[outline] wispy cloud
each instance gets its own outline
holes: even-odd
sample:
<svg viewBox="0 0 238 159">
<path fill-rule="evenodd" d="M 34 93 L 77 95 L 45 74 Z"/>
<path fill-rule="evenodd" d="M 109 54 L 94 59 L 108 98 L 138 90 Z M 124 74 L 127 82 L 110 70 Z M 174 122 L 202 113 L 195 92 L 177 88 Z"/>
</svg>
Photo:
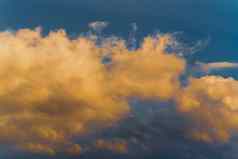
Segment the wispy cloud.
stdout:
<svg viewBox="0 0 238 159">
<path fill-rule="evenodd" d="M 238 68 L 238 63 L 227 62 L 225 61 L 223 62 L 218 62 L 204 63 L 198 62 L 197 64 L 200 68 L 202 71 L 208 72 L 214 70 L 229 69 Z"/>
<path fill-rule="evenodd" d="M 109 25 L 109 23 L 105 21 L 97 21 L 89 23 L 89 28 L 90 28 L 97 32 L 100 32 L 104 29 Z"/>
</svg>

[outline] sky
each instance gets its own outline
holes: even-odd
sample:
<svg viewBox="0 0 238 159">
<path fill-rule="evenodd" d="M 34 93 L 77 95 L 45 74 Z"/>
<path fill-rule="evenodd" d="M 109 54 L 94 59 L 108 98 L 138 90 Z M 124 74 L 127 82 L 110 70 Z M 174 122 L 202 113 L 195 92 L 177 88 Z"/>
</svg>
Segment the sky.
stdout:
<svg viewBox="0 0 238 159">
<path fill-rule="evenodd" d="M 128 0 L 0 0 L 0 148 L 0 157 L 7 159 L 28 158 L 32 159 L 105 158 L 131 159 L 136 158 L 161 159 L 236 159 L 238 149 L 237 138 L 238 124 L 237 119 L 238 95 L 238 24 L 237 20 L 238 12 L 238 1 L 232 0 Z"/>
</svg>

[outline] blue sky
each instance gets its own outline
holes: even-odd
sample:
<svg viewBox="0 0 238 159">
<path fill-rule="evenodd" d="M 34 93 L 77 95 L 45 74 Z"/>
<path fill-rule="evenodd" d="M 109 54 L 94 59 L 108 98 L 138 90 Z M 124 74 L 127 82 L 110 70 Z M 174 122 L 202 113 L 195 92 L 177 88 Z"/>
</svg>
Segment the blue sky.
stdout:
<svg viewBox="0 0 238 159">
<path fill-rule="evenodd" d="M 53 29 L 62 28 L 66 29 L 69 34 L 78 34 L 87 30 L 88 23 L 101 20 L 110 22 L 110 27 L 105 31 L 109 34 L 116 34 L 124 37 L 127 36 L 130 29 L 130 24 L 136 22 L 139 28 L 138 37 L 141 38 L 156 31 L 167 32 L 184 32 L 183 38 L 188 41 L 204 40 L 209 39 L 209 47 L 202 50 L 193 57 L 195 60 L 200 59 L 204 61 L 224 61 L 237 61 L 238 58 L 236 54 L 238 47 L 236 44 L 238 40 L 238 35 L 237 31 L 238 23 L 236 20 L 238 13 L 238 5 L 236 0 L 225 1 L 223 0 L 202 0 L 198 1 L 182 0 L 170 0 L 166 1 L 160 0 L 156 1 L 152 0 L 123 0 L 119 1 L 115 0 L 91 0 L 87 1 L 75 0 L 63 1 L 65 0 L 49 0 L 35 1 L 25 0 L 21 1 L 15 0 L 1 0 L 1 5 L 0 26 L 1 30 L 10 29 L 29 28 L 33 28 L 38 26 L 42 26 L 46 32 Z"/>
<path fill-rule="evenodd" d="M 192 65 L 189 71 L 193 71 L 194 63 L 201 62 L 205 63 L 212 62 L 227 62 L 238 63 L 238 21 L 236 20 L 238 16 L 238 0 L 232 0 L 227 1 L 223 0 L 89 0 L 85 1 L 81 0 L 0 0 L 0 31 L 10 30 L 15 31 L 24 28 L 35 28 L 39 26 L 43 28 L 43 32 L 46 34 L 50 31 L 62 28 L 66 30 L 69 35 L 75 36 L 88 31 L 88 24 L 95 21 L 106 21 L 110 25 L 102 32 L 106 36 L 115 35 L 127 39 L 131 30 L 131 24 L 135 22 L 138 27 L 135 37 L 139 43 L 145 36 L 156 32 L 169 33 L 182 32 L 178 35 L 178 39 L 189 46 L 194 46 L 199 40 L 205 45 L 192 54 L 188 53 L 187 62 Z M 139 119 L 135 121 L 127 121 L 123 124 L 114 130 L 103 132 L 102 136 L 118 136 L 127 137 L 133 134 L 135 129 L 140 129 L 137 131 L 144 134 L 139 134 L 140 142 L 144 144 L 148 144 L 152 147 L 150 151 L 145 150 L 141 152 L 140 147 L 133 150 L 141 155 L 139 157 L 134 153 L 126 155 L 117 155 L 105 152 L 94 152 L 81 157 L 86 158 L 112 157 L 115 158 L 149 158 L 154 159 L 159 157 L 167 159 L 184 159 L 188 158 L 201 159 L 223 159 L 227 158 L 234 159 L 236 158 L 235 154 L 238 150 L 234 139 L 229 144 L 206 144 L 185 139 L 179 135 L 184 131 L 177 125 L 183 125 L 183 123 L 176 123 L 177 118 L 184 120 L 175 111 L 172 107 L 164 109 L 155 107 L 162 104 L 149 101 L 136 103 L 135 114 Z M 237 68 L 212 70 L 208 73 L 215 75 L 220 75 L 226 77 L 231 76 L 238 80 L 238 73 Z M 6 147 L 0 154 L 0 155 L 7 159 L 25 156 L 35 159 L 42 157 L 22 152 L 16 154 L 6 153 Z M 53 157 L 43 156 L 43 158 L 69 158 L 63 154 Z M 145 109 L 144 105 L 152 105 L 151 110 Z M 153 140 L 145 138 L 146 133 L 152 136 Z M 174 105 L 169 102 L 161 105 Z M 160 141 L 165 147 L 156 144 Z M 157 129 L 162 133 L 158 135 Z M 175 154 L 170 153 L 171 148 Z M 174 123 L 176 126 L 172 128 Z M 155 132 L 152 128 L 156 129 Z"/>
</svg>

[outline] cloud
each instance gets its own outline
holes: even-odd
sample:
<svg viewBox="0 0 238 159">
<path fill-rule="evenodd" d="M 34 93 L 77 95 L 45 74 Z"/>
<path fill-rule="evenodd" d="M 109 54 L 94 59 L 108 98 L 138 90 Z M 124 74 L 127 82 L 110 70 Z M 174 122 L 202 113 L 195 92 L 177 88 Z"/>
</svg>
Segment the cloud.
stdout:
<svg viewBox="0 0 238 159">
<path fill-rule="evenodd" d="M 128 146 L 127 141 L 119 139 L 110 140 L 98 139 L 95 144 L 96 149 L 103 150 L 107 150 L 112 151 L 118 153 L 123 153 L 121 154 L 127 153 L 128 149 Z"/>
<path fill-rule="evenodd" d="M 206 76 L 199 78 L 191 78 L 188 86 L 184 88 L 180 93 L 177 98 L 178 105 L 178 111 L 182 113 L 192 125 L 188 128 L 188 132 L 190 136 L 197 140 L 208 142 L 220 141 L 225 142 L 229 141 L 229 140 L 233 134 L 231 133 L 238 130 L 238 120 L 237 116 L 238 104 L 238 81 L 231 78 L 225 78 L 217 76 Z"/>
<path fill-rule="evenodd" d="M 24 145 L 22 145 L 24 146 L 20 148 L 24 148 L 22 149 L 29 151 L 33 153 L 47 154 L 51 156 L 56 154 L 55 150 L 50 147 L 49 145 L 43 144 L 33 144 L 29 143 Z"/>
<path fill-rule="evenodd" d="M 73 145 L 66 150 L 68 154 L 73 155 L 80 155 L 82 151 L 82 148 L 79 144 L 75 144 Z"/>
<path fill-rule="evenodd" d="M 51 155 L 64 152 L 73 155 L 80 155 L 84 150 L 84 146 L 80 142 L 85 136 L 94 134 L 99 130 L 105 130 L 127 117 L 131 110 L 131 99 L 135 97 L 143 101 L 155 101 L 176 103 L 176 112 L 186 120 L 183 133 L 193 139 L 208 142 L 227 142 L 238 128 L 237 115 L 238 95 L 238 80 L 216 76 L 205 76 L 200 78 L 188 77 L 189 81 L 186 86 L 181 85 L 180 77 L 186 69 L 186 60 L 175 53 L 167 52 L 167 48 L 174 43 L 171 34 L 166 34 L 146 37 L 139 47 L 132 50 L 128 48 L 125 40 L 117 38 L 102 39 L 100 44 L 88 37 L 69 38 L 63 30 L 52 32 L 45 36 L 41 35 L 41 29 L 32 30 L 22 29 L 15 32 L 0 32 L 0 39 L 0 128 L 0 144 L 9 145 L 14 148 L 35 153 L 45 153 Z M 102 139 L 98 140 L 92 137 L 88 143 L 95 143 L 94 148 L 104 149 L 121 153 L 128 152 L 128 142 Z M 236 67 L 236 64 L 224 63 L 199 64 L 211 68 L 224 68 Z"/>
<path fill-rule="evenodd" d="M 238 68 L 238 63 L 224 62 L 218 62 L 204 63 L 198 62 L 197 64 L 200 68 L 202 71 L 207 72 L 214 70 L 227 69 L 229 69 Z"/>
<path fill-rule="evenodd" d="M 161 100 L 168 100 L 172 98 L 180 88 L 179 77 L 185 68 L 185 61 L 175 55 L 166 53 L 165 48 L 169 44 L 171 39 L 169 35 L 165 35 L 156 37 L 147 37 L 140 48 L 132 51 L 128 50 L 124 41 L 119 39 L 115 40 L 113 44 L 105 40 L 101 46 L 96 45 L 96 42 L 86 37 L 79 37 L 71 40 L 63 30 L 51 32 L 46 36 L 42 36 L 40 29 L 33 30 L 25 29 L 21 29 L 14 33 L 6 32 L 0 33 L 0 105 L 0 143 L 10 145 L 14 148 L 25 150 L 37 153 L 46 153 L 51 155 L 61 152 L 76 153 L 80 154 L 81 150 L 80 145 L 75 144 L 75 139 L 79 138 L 89 133 L 92 133 L 99 129 L 107 128 L 125 117 L 130 112 L 129 99 L 132 97 L 137 97 L 145 99 L 157 98 Z M 110 58 L 110 63 L 102 63 L 104 57 Z"/>
<path fill-rule="evenodd" d="M 115 89 L 119 94 L 130 97 L 135 96 L 148 99 L 149 98 L 165 99 L 166 100 L 172 98 L 176 93 L 180 86 L 179 79 L 180 76 L 184 70 L 186 64 L 184 60 L 180 58 L 173 54 L 166 54 L 165 50 L 167 45 L 171 40 L 169 35 L 165 35 L 161 37 L 148 37 L 144 39 L 142 46 L 138 49 L 133 51 L 129 51 L 124 45 L 117 47 L 111 49 L 111 56 L 113 63 L 110 69 L 110 73 L 114 82 L 112 84 Z"/>
<path fill-rule="evenodd" d="M 89 27 L 95 31 L 100 33 L 102 30 L 106 28 L 109 24 L 108 22 L 104 21 L 97 21 L 89 23 Z"/>
</svg>

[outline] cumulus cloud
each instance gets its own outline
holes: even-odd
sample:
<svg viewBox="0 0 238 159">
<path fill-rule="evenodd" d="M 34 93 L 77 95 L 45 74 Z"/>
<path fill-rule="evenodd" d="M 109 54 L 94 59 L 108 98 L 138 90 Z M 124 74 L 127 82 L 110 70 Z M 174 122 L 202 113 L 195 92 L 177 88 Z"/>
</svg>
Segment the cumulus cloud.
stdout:
<svg viewBox="0 0 238 159">
<path fill-rule="evenodd" d="M 79 37 L 75 39 L 68 38 L 67 34 L 62 30 L 50 33 L 46 36 L 41 35 L 40 29 L 33 30 L 23 29 L 15 33 L 5 32 L 0 33 L 0 105 L 0 143 L 12 145 L 12 147 L 37 153 L 45 153 L 53 155 L 59 152 L 67 152 L 71 154 L 80 154 L 81 150 L 81 146 L 74 143 L 74 139 L 89 133 L 93 133 L 96 129 L 100 129 L 108 127 L 119 120 L 124 118 L 130 110 L 128 99 L 135 96 L 145 99 L 157 98 L 161 100 L 167 100 L 172 98 L 180 88 L 179 77 L 185 68 L 185 61 L 173 54 L 167 54 L 165 50 L 171 39 L 169 35 L 165 35 L 157 37 L 147 37 L 140 48 L 132 51 L 128 50 L 123 40 L 115 40 L 113 44 L 105 40 L 101 46 L 96 45 L 96 42 L 86 37 Z M 109 64 L 101 61 L 106 57 L 110 59 Z"/>
<path fill-rule="evenodd" d="M 177 92 L 180 86 L 179 82 L 179 78 L 181 74 L 185 68 L 185 61 L 173 54 L 166 54 L 165 50 L 167 45 L 171 40 L 169 35 L 165 35 L 162 37 L 148 37 L 144 39 L 142 46 L 138 49 L 133 51 L 129 51 L 124 45 L 117 47 L 111 49 L 111 56 L 113 63 L 110 69 L 110 74 L 112 77 L 114 82 L 112 84 L 119 94 L 127 97 L 136 96 L 141 98 L 145 98 L 170 99 Z"/>
<path fill-rule="evenodd" d="M 177 110 L 186 120 L 185 132 L 194 139 L 208 142 L 219 141 L 226 142 L 238 128 L 237 110 L 238 100 L 238 80 L 216 76 L 206 76 L 199 78 L 189 77 L 189 83 L 185 86 L 180 85 L 180 77 L 186 68 L 186 61 L 176 53 L 167 52 L 170 45 L 174 43 L 174 38 L 169 34 L 145 37 L 140 47 L 130 50 L 123 39 L 116 38 L 102 39 L 100 44 L 88 37 L 69 38 L 63 30 L 52 32 L 45 36 L 41 35 L 41 29 L 31 30 L 25 28 L 15 32 L 0 32 L 0 39 L 0 136 L 0 143 L 10 145 L 15 148 L 36 153 L 44 153 L 53 155 L 59 152 L 63 152 L 73 155 L 80 155 L 85 148 L 77 142 L 85 135 L 92 134 L 98 130 L 108 128 L 126 117 L 131 112 L 130 99 L 135 97 L 145 101 L 152 100 L 175 102 Z M 94 148 L 124 153 L 128 151 L 128 141 L 98 139 L 93 139 Z M 229 68 L 238 66 L 235 63 L 219 63 L 199 64 L 207 68 Z"/>
<path fill-rule="evenodd" d="M 191 123 L 191 125 L 188 129 L 189 135 L 195 139 L 207 142 L 211 142 L 218 141 L 227 142 L 232 135 L 232 132 L 238 131 L 238 120 L 237 116 L 238 104 L 238 81 L 231 78 L 225 78 L 217 76 L 207 76 L 199 78 L 191 78 L 189 83 L 187 87 L 183 88 L 177 98 L 178 106 L 178 110 L 186 116 Z"/>
<path fill-rule="evenodd" d="M 46 37 L 42 37 L 38 31 L 20 30 L 16 34 L 6 33 L 0 33 L 0 42 L 6 47 L 1 47 L 1 53 L 0 57 L 1 65 L 0 81 L 1 85 L 0 90 L 0 103 L 1 125 L 0 141 L 8 143 L 15 143 L 19 145 L 30 143 L 30 149 L 34 149 L 43 150 L 51 148 L 52 152 L 62 145 L 70 145 L 70 139 L 86 132 L 92 124 L 105 125 L 117 120 L 129 111 L 129 107 L 125 101 L 119 99 L 110 92 L 114 91 L 107 87 L 107 74 L 105 68 L 101 62 L 100 55 L 100 49 L 95 46 L 92 41 L 82 38 L 71 41 L 66 35 L 64 31 L 52 32 Z"/>
</svg>

